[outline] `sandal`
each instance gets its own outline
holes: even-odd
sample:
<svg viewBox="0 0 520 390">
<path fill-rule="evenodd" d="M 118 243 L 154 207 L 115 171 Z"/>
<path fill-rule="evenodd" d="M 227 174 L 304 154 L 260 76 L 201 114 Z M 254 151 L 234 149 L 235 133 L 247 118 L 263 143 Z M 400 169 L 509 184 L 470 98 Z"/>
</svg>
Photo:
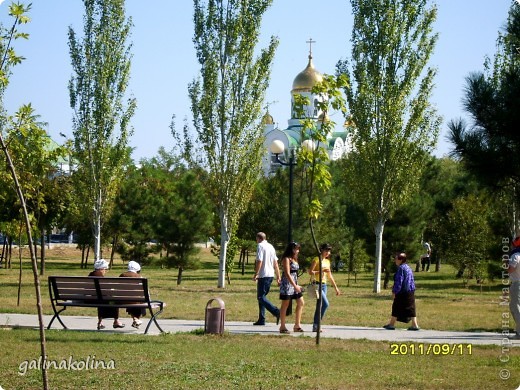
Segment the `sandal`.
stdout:
<svg viewBox="0 0 520 390">
<path fill-rule="evenodd" d="M 279 333 L 280 332 L 282 334 L 288 334 L 290 333 L 288 329 L 280 329 Z"/>
<path fill-rule="evenodd" d="M 304 330 L 300 327 L 296 328 L 294 328 L 293 331 L 296 332 L 304 332 Z"/>
<path fill-rule="evenodd" d="M 113 323 L 113 328 L 115 329 L 120 328 L 124 328 L 125 326 L 125 324 L 119 323 L 115 323 L 114 325 Z"/>
</svg>

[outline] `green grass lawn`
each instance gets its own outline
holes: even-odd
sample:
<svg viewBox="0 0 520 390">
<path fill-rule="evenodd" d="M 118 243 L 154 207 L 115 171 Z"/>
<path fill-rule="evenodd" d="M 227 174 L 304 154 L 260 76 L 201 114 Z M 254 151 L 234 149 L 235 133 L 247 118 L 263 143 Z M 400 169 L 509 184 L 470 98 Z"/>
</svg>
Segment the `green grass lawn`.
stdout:
<svg viewBox="0 0 520 390">
<path fill-rule="evenodd" d="M 510 352 L 510 360 L 507 364 L 501 363 L 497 357 L 501 352 L 497 346 L 474 346 L 470 354 L 447 356 L 391 355 L 390 343 L 361 340 L 322 339 L 318 347 L 312 338 L 245 335 L 230 335 L 218 336 L 194 334 L 171 334 L 156 336 L 113 334 L 94 332 L 57 331 L 47 331 L 48 361 L 55 361 L 58 368 L 60 361 L 76 361 L 76 370 L 53 368 L 48 369 L 50 387 L 54 389 L 300 389 L 384 389 L 391 388 L 414 389 L 515 389 L 520 383 L 520 375 L 517 368 L 520 364 L 519 351 Z M 4 354 L 2 360 L 0 386 L 6 389 L 38 389 L 41 382 L 41 374 L 34 366 L 38 355 L 38 332 L 26 329 L 0 330 Z M 512 376 L 507 380 L 499 379 L 500 371 L 509 367 Z M 88 360 L 90 369 L 80 369 Z M 91 363 L 97 362 L 97 368 Z"/>
<path fill-rule="evenodd" d="M 226 334 L 222 337 L 196 334 L 172 334 L 153 336 L 52 330 L 46 332 L 48 360 L 58 363 L 65 360 L 113 363 L 114 369 L 91 368 L 71 370 L 49 368 L 50 388 L 62 389 L 119 388 L 146 389 L 378 389 L 394 388 L 415 389 L 515 389 L 520 385 L 520 347 L 503 352 L 500 346 L 473 346 L 471 356 L 467 353 L 445 356 L 391 355 L 390 343 L 361 340 L 339 340 L 322 338 L 319 346 L 310 338 Z M 161 318 L 203 319 L 207 300 L 219 296 L 226 302 L 226 321 L 255 321 L 257 316 L 256 285 L 251 281 L 253 264 L 247 265 L 245 276 L 239 271 L 232 272 L 231 283 L 224 289 L 217 289 L 217 261 L 204 251 L 200 270 L 185 270 L 182 285 L 176 285 L 177 271 L 153 266 L 143 267 L 143 276 L 149 277 L 152 297 L 166 301 L 167 307 Z M 465 287 L 461 281 L 454 278 L 454 269 L 444 264 L 440 273 L 416 273 L 418 319 L 421 327 L 432 329 L 502 331 L 502 315 L 509 310 L 499 305 L 503 281 L 486 282 L 481 288 L 472 281 Z M 357 326 L 381 326 L 387 321 L 391 305 L 390 290 L 377 294 L 372 293 L 372 275 L 364 273 L 348 283 L 346 273 L 340 272 L 334 275 L 343 294 L 337 297 L 329 290 L 330 307 L 324 320 L 325 324 Z M 1 345 L 3 352 L 0 374 L 0 385 L 5 389 L 24 389 L 41 388 L 41 372 L 28 366 L 35 365 L 39 355 L 39 333 L 33 330 L 23 329 L 0 330 Z M 17 297 L 19 268 L 13 264 L 13 269 L 0 269 L 0 312 L 36 313 L 35 295 L 31 270 L 26 260 L 22 270 L 21 302 L 17 307 Z M 90 270 L 79 270 L 79 259 L 68 253 L 66 261 L 60 252 L 50 251 L 45 275 L 86 275 Z M 51 315 L 46 276 L 41 277 L 44 312 Z M 304 310 L 303 324 L 312 323 L 313 305 L 311 301 Z M 67 309 L 68 314 L 97 315 L 94 309 Z M 107 275 L 116 276 L 123 271 L 124 266 L 120 260 Z M 269 298 L 278 304 L 278 289 L 274 285 Z M 508 380 L 500 379 L 500 371 L 507 369 L 512 375 Z M 25 375 L 20 375 L 25 363 L 28 367 Z M 510 361 L 500 362 L 500 356 L 506 356 Z"/>
<path fill-rule="evenodd" d="M 167 306 L 161 318 L 186 319 L 204 319 L 205 307 L 208 300 L 218 296 L 224 300 L 226 307 L 226 319 L 230 321 L 256 321 L 258 313 L 255 283 L 251 280 L 253 272 L 252 260 L 246 267 L 245 276 L 237 269 L 230 276 L 231 283 L 223 289 L 217 288 L 217 260 L 206 251 L 201 254 L 201 268 L 197 270 L 184 270 L 182 284 L 177 285 L 177 269 L 161 269 L 152 265 L 143 267 L 142 274 L 149 278 L 152 298 L 163 300 Z M 415 275 L 417 289 L 416 293 L 418 320 L 421 327 L 427 329 L 471 331 L 475 330 L 490 331 L 501 331 L 503 307 L 499 305 L 503 287 L 501 280 L 488 281 L 481 287 L 472 279 L 465 288 L 461 279 L 454 278 L 455 271 L 450 265 L 443 265 L 440 272 L 420 272 Z M 344 272 L 335 273 L 335 278 L 342 292 L 341 296 L 336 296 L 331 288 L 328 295 L 331 304 L 323 323 L 334 325 L 367 326 L 383 326 L 388 319 L 391 308 L 391 290 L 384 290 L 379 294 L 372 293 L 373 277 L 370 273 L 358 273 L 356 282 Z M 30 266 L 26 260 L 23 267 L 20 305 L 17 304 L 19 269 L 14 263 L 12 269 L 0 269 L 0 292 L 2 299 L 0 306 L 4 312 L 36 313 L 34 283 Z M 43 299 L 44 314 L 53 314 L 48 297 L 47 275 L 87 275 L 92 269 L 79 269 L 79 253 L 65 261 L 59 251 L 55 254 L 49 249 L 45 276 L 40 277 Z M 312 323 L 315 302 L 307 302 L 303 315 L 303 324 Z M 68 308 L 66 314 L 95 315 L 95 309 Z M 106 276 L 118 276 L 126 267 L 118 259 L 113 267 Z M 277 287 L 274 283 L 269 297 L 274 304 L 279 304 Z M 304 274 L 299 281 L 303 285 L 308 282 L 308 275 Z"/>
</svg>

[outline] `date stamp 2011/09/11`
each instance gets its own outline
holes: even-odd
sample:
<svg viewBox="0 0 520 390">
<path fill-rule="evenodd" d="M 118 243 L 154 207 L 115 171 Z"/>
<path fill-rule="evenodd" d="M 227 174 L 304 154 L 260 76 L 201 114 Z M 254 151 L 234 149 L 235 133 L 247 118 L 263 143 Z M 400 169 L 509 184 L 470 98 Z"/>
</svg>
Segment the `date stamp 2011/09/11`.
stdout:
<svg viewBox="0 0 520 390">
<path fill-rule="evenodd" d="M 421 343 L 392 343 L 390 346 L 390 355 L 432 355 L 436 356 L 459 355 L 472 355 L 472 344 L 461 344 L 435 343 L 431 344 Z"/>
</svg>

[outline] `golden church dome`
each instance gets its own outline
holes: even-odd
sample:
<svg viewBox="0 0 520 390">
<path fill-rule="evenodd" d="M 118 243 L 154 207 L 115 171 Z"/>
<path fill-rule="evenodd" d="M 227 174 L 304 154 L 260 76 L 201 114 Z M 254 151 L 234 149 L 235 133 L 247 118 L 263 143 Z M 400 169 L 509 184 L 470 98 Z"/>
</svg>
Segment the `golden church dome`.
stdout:
<svg viewBox="0 0 520 390">
<path fill-rule="evenodd" d="M 270 112 L 266 112 L 266 113 L 262 118 L 262 122 L 261 120 L 262 125 L 272 125 L 274 124 L 274 120 L 272 116 L 268 113 Z"/>
<path fill-rule="evenodd" d="M 323 113 L 323 112 L 319 114 L 318 119 L 319 122 L 328 122 L 330 121 L 330 117 L 329 117 L 328 113 Z"/>
<path fill-rule="evenodd" d="M 343 127 L 347 128 L 350 127 L 354 127 L 356 126 L 354 121 L 353 120 L 352 115 L 351 115 L 347 117 L 344 123 Z"/>
<path fill-rule="evenodd" d="M 309 61 L 307 67 L 301 72 L 297 75 L 293 82 L 292 91 L 294 92 L 305 91 L 309 91 L 319 82 L 323 80 L 322 74 L 317 71 L 314 67 L 312 60 L 312 56 L 309 54 Z"/>
</svg>

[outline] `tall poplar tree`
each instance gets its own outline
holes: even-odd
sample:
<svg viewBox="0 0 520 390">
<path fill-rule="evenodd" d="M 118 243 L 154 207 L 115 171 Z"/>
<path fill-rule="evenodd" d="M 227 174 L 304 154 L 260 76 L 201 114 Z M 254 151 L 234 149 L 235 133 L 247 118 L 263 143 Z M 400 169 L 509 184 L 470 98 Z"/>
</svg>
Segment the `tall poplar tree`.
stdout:
<svg viewBox="0 0 520 390">
<path fill-rule="evenodd" d="M 192 102 L 193 122 L 201 145 L 206 166 L 210 173 L 209 188 L 219 214 L 220 224 L 220 250 L 218 288 L 224 288 L 227 247 L 240 216 L 244 212 L 250 199 L 254 183 L 261 173 L 261 157 L 264 152 L 262 134 L 263 128 L 260 122 L 261 109 L 269 79 L 271 66 L 278 40 L 272 36 L 268 46 L 255 57 L 255 49 L 258 42 L 262 16 L 273 0 L 194 0 L 194 43 L 200 68 L 200 77 L 189 85 L 189 94 Z"/>
<path fill-rule="evenodd" d="M 130 34 L 131 20 L 125 17 L 125 0 L 83 0 L 85 8 L 83 36 L 81 40 L 70 26 L 69 30 L 69 48 L 74 73 L 69 84 L 70 104 L 74 112 L 73 118 L 74 148 L 73 158 L 78 167 L 73 176 L 79 202 L 84 213 L 91 216 L 95 260 L 100 257 L 102 223 L 110 211 L 110 206 L 121 177 L 123 167 L 129 156 L 128 139 L 132 133 L 129 122 L 136 108 L 135 99 L 125 96 L 130 75 L 131 45 L 126 43 Z"/>
<path fill-rule="evenodd" d="M 374 229 L 376 241 L 375 258 L 374 292 L 379 293 L 381 288 L 382 243 L 385 223 L 396 209 L 407 201 L 411 193 L 417 188 L 428 153 L 436 143 L 440 121 L 429 101 L 434 84 L 435 69 L 426 67 L 438 37 L 431 31 L 437 14 L 436 6 L 428 7 L 428 0 L 351 0 L 354 17 L 352 36 L 352 59 L 338 63 L 338 70 L 347 74 L 352 85 L 346 92 L 354 126 L 353 140 L 355 157 L 347 176 L 349 189 L 367 213 Z"/>
</svg>

